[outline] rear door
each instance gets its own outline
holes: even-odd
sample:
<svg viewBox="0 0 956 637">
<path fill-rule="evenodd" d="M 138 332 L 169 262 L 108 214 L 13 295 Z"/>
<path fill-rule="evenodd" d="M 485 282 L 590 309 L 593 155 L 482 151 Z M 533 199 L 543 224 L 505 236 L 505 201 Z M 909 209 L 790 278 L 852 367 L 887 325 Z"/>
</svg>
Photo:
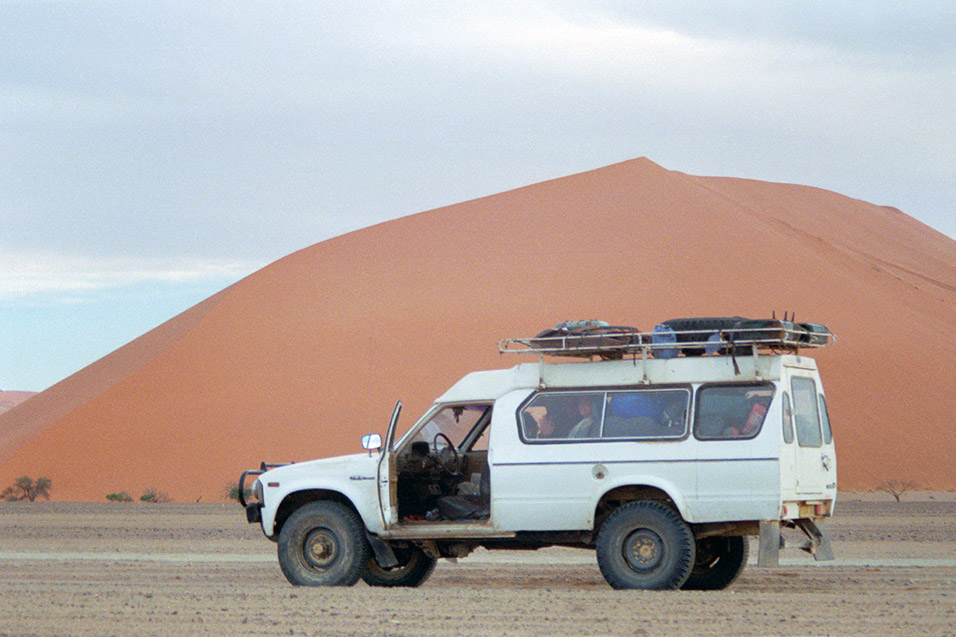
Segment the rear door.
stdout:
<svg viewBox="0 0 956 637">
<path fill-rule="evenodd" d="M 826 487 L 832 462 L 832 439 L 828 445 L 824 441 L 824 434 L 821 415 L 821 401 L 816 379 L 810 374 L 796 373 L 791 376 L 790 383 L 793 414 L 793 423 L 796 441 L 795 454 L 795 491 L 799 498 L 821 497 Z"/>
</svg>

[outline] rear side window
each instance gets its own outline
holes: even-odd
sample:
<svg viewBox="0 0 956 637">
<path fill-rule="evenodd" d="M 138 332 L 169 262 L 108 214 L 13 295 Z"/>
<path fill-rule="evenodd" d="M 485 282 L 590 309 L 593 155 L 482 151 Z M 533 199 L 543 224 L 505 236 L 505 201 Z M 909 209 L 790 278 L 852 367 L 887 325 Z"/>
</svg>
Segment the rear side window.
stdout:
<svg viewBox="0 0 956 637">
<path fill-rule="evenodd" d="M 747 439 L 755 437 L 759 432 L 773 398 L 774 386 L 768 383 L 742 385 L 707 385 L 698 389 L 695 425 L 695 436 L 702 440 L 716 440 Z"/>
<path fill-rule="evenodd" d="M 828 411 L 825 398 L 823 394 L 819 394 L 819 406 L 823 436 L 823 443 L 828 444 L 832 443 L 832 434 L 828 415 Z"/>
<path fill-rule="evenodd" d="M 791 389 L 793 397 L 793 405 L 796 435 L 798 443 L 801 447 L 820 447 L 822 443 L 822 437 L 816 388 L 813 379 L 798 377 L 794 377 L 791 382 Z"/>
<path fill-rule="evenodd" d="M 527 442 L 563 442 L 611 439 L 657 439 L 680 438 L 686 435 L 690 392 L 687 388 L 616 391 L 544 392 L 537 395 L 519 412 L 520 437 Z"/>
<path fill-rule="evenodd" d="M 793 418 L 790 398 L 788 393 L 784 391 L 782 405 L 783 419 L 783 436 L 785 443 L 790 444 L 794 442 Z"/>
</svg>

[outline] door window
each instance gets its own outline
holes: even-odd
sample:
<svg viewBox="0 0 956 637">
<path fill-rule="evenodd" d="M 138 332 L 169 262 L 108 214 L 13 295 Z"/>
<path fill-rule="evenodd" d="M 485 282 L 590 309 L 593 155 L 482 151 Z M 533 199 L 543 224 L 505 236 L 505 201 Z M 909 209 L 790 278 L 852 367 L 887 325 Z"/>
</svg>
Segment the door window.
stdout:
<svg viewBox="0 0 956 637">
<path fill-rule="evenodd" d="M 828 415 L 828 411 L 825 398 L 823 394 L 819 394 L 819 406 L 824 444 L 830 444 L 832 441 L 832 434 Z"/>
<path fill-rule="evenodd" d="M 793 398 L 793 407 L 797 442 L 802 447 L 820 447 L 822 443 L 822 437 L 816 388 L 813 379 L 800 377 L 794 377 L 791 382 L 791 387 Z"/>
<path fill-rule="evenodd" d="M 794 442 L 793 418 L 790 398 L 788 393 L 784 391 L 783 398 L 783 407 L 782 411 L 783 415 L 783 436 L 785 443 L 789 444 Z"/>
</svg>

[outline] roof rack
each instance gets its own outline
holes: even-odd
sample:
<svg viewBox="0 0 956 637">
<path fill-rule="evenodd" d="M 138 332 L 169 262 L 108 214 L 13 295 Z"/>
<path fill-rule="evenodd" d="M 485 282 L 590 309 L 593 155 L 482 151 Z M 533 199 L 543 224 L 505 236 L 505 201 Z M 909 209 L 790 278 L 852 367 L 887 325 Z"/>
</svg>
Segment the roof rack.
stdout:
<svg viewBox="0 0 956 637">
<path fill-rule="evenodd" d="M 736 356 L 757 355 L 759 351 L 774 353 L 797 353 L 800 348 L 822 348 L 835 342 L 836 337 L 825 325 L 767 319 L 737 321 L 732 328 L 683 330 L 657 329 L 652 332 L 641 332 L 635 328 L 602 326 L 579 329 L 558 329 L 547 330 L 534 337 L 502 339 L 499 343 L 499 353 L 526 354 L 589 358 L 596 356 L 605 360 L 621 359 L 627 356 L 669 359 L 679 355 L 688 356 L 713 355 Z"/>
</svg>

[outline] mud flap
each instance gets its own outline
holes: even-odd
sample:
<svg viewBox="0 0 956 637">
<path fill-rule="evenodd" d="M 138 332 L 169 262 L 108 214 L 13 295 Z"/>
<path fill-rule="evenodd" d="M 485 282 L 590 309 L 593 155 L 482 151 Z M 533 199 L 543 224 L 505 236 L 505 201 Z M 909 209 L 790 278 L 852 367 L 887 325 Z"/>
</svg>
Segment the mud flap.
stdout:
<svg viewBox="0 0 956 637">
<path fill-rule="evenodd" d="M 796 525 L 808 538 L 808 544 L 799 547 L 812 555 L 816 561 L 832 561 L 834 558 L 829 540 L 816 525 L 812 520 L 806 519 L 796 520 Z"/>
<path fill-rule="evenodd" d="M 759 521 L 759 537 L 758 560 L 757 566 L 762 567 L 775 567 L 779 566 L 779 553 L 782 542 L 780 527 L 780 521 Z"/>
<path fill-rule="evenodd" d="M 399 565 L 398 560 L 390 545 L 379 538 L 366 532 L 366 536 L 374 554 L 374 558 L 380 567 L 384 569 L 392 568 Z"/>
<path fill-rule="evenodd" d="M 781 525 L 779 521 L 760 521 L 759 527 L 758 567 L 774 567 L 779 566 L 779 557 L 780 549 L 784 548 L 786 544 L 781 534 Z M 808 539 L 794 547 L 810 553 L 816 561 L 832 561 L 834 557 L 829 540 L 811 519 L 799 519 L 793 521 L 795 526 L 800 529 Z"/>
</svg>

